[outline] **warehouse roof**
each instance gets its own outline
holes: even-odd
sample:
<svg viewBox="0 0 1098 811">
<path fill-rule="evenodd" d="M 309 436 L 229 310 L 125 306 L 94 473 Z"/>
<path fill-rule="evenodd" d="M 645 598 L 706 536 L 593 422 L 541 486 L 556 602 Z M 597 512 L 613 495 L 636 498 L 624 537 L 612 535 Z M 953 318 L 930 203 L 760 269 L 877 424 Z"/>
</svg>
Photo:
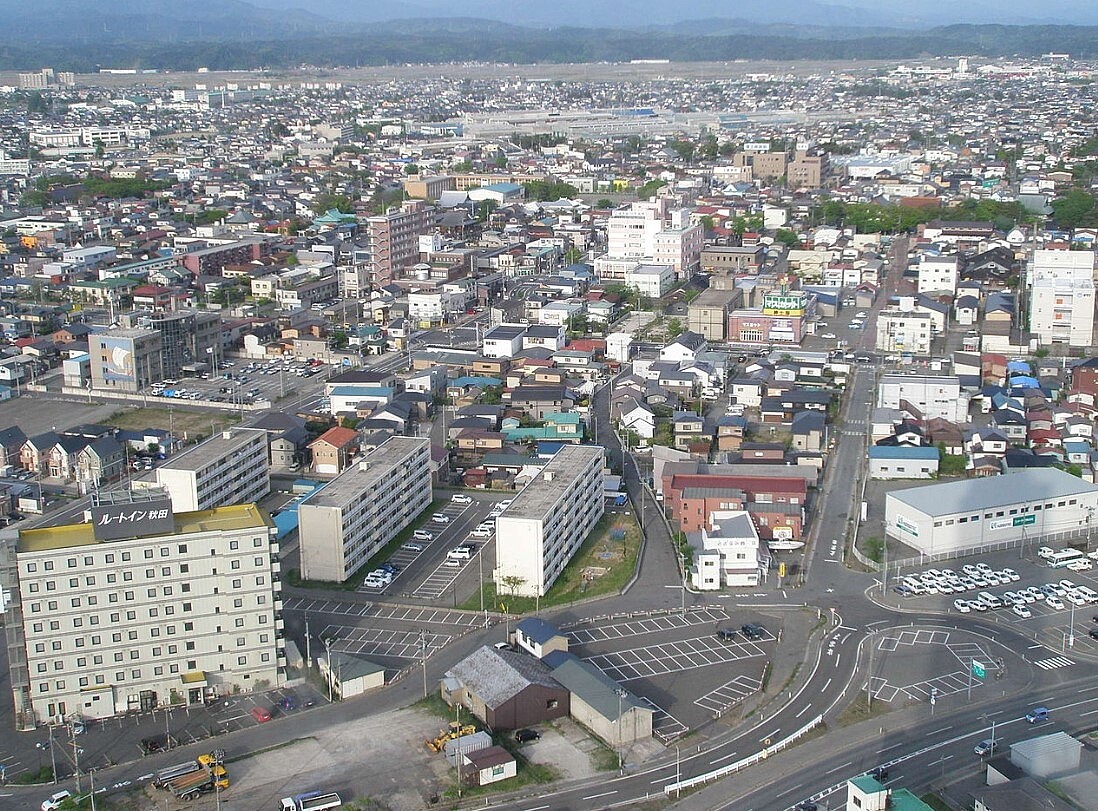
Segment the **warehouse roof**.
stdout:
<svg viewBox="0 0 1098 811">
<path fill-rule="evenodd" d="M 970 479 L 902 490 L 890 493 L 889 497 L 896 499 L 913 508 L 929 515 L 946 515 L 963 512 L 972 512 L 1011 505 L 1022 502 L 1034 502 L 1054 498 L 1098 492 L 1098 487 L 1057 468 L 1026 468 L 1010 475 Z"/>
</svg>

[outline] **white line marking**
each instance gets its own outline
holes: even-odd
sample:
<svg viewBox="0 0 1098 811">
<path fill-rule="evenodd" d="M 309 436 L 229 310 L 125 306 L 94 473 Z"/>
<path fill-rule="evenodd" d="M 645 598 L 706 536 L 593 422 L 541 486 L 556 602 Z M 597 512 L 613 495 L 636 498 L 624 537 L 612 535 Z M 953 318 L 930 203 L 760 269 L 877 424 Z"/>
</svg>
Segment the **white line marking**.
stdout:
<svg viewBox="0 0 1098 811">
<path fill-rule="evenodd" d="M 616 789 L 613 791 L 607 792 L 594 795 L 588 796 L 581 798 L 584 800 L 590 800 L 612 795 L 618 793 Z"/>
<path fill-rule="evenodd" d="M 834 772 L 839 771 L 848 767 L 852 765 L 853 761 L 850 761 L 834 768 L 824 773 L 826 774 L 830 774 Z"/>
</svg>

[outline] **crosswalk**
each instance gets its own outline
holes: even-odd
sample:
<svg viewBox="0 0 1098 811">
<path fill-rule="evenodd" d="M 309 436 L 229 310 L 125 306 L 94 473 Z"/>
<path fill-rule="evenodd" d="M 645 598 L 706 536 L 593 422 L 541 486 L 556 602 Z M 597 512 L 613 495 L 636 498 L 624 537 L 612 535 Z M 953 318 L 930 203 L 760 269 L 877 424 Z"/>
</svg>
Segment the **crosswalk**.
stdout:
<svg viewBox="0 0 1098 811">
<path fill-rule="evenodd" d="M 1063 656 L 1055 656 L 1048 658 L 1034 661 L 1034 665 L 1043 669 L 1048 670 L 1070 666 L 1076 663 L 1072 660 Z"/>
</svg>

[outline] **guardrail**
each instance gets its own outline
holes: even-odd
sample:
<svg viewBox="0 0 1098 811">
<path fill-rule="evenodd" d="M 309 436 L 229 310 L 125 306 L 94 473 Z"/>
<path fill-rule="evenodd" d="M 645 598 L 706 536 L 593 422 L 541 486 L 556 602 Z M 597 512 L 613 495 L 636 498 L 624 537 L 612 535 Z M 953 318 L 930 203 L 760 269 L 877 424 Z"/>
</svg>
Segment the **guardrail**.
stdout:
<svg viewBox="0 0 1098 811">
<path fill-rule="evenodd" d="M 787 747 L 805 735 L 824 720 L 821 714 L 812 719 L 804 726 L 785 738 L 771 745 L 756 753 L 731 764 L 686 780 L 681 780 L 664 786 L 664 794 L 690 788 L 725 776 L 739 771 L 769 757 Z"/>
</svg>

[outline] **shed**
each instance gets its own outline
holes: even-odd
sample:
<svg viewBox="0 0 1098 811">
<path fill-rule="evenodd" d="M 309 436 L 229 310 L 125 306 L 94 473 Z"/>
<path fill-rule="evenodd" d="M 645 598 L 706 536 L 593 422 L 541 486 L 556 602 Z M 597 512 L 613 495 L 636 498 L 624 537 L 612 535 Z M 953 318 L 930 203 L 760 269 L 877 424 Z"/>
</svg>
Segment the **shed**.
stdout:
<svg viewBox="0 0 1098 811">
<path fill-rule="evenodd" d="M 1011 746 L 1011 762 L 1036 779 L 1045 779 L 1079 770 L 1083 743 L 1063 732 L 1059 731 L 1054 733 L 1025 740 Z"/>
<path fill-rule="evenodd" d="M 331 681 L 333 692 L 338 694 L 342 699 L 360 695 L 370 690 L 385 686 L 385 667 L 378 663 L 362 657 L 336 652 L 330 654 L 332 667 L 328 668 L 328 661 L 323 657 L 318 658 L 321 674 Z"/>
<path fill-rule="evenodd" d="M 483 646 L 453 666 L 442 681 L 442 698 L 451 705 L 461 704 L 493 730 L 510 730 L 569 715 L 569 691 L 553 678 L 548 667 L 539 660 L 527 654 Z"/>
<path fill-rule="evenodd" d="M 459 755 L 466 756 L 472 753 L 493 746 L 492 736 L 488 732 L 478 731 L 474 733 L 445 741 L 443 751 L 446 759 L 451 766 L 457 765 Z"/>
<path fill-rule="evenodd" d="M 468 754 L 464 758 L 464 765 L 468 766 L 468 770 L 464 772 L 469 783 L 473 785 L 485 785 L 514 777 L 517 772 L 517 764 L 515 758 L 505 749 L 499 746 L 491 746 Z"/>
<path fill-rule="evenodd" d="M 570 653 L 557 652 L 550 655 L 547 661 L 553 666 L 552 674 L 571 694 L 571 716 L 611 746 L 621 746 L 652 737 L 653 709 L 608 676 L 602 670 Z"/>
<path fill-rule="evenodd" d="M 538 618 L 527 618 L 522 620 L 517 624 L 512 637 L 514 643 L 540 659 L 554 651 L 568 652 L 568 638 L 559 632 L 556 627 Z"/>
</svg>

